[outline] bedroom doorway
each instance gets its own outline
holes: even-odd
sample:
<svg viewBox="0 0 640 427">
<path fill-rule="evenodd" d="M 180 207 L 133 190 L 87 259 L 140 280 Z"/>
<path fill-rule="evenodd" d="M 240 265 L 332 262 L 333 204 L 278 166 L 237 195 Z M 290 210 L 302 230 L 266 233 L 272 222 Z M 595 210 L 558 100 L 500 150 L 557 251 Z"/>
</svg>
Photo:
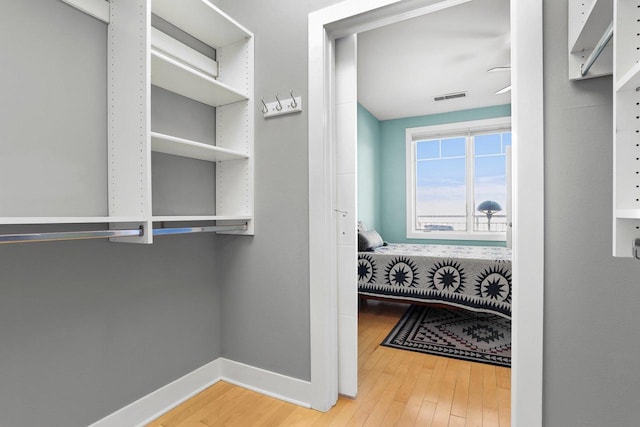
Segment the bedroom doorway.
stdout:
<svg viewBox="0 0 640 427">
<path fill-rule="evenodd" d="M 309 18 L 309 128 L 311 332 L 311 401 L 314 408 L 325 410 L 334 404 L 337 397 L 338 353 L 337 313 L 339 298 L 334 274 L 338 268 L 336 239 L 340 217 L 346 211 L 336 201 L 335 187 L 340 185 L 335 162 L 337 123 L 335 119 L 337 99 L 341 95 L 333 90 L 340 61 L 336 62 L 335 40 L 369 29 L 423 14 L 464 1 L 406 1 L 380 0 L 366 3 L 350 0 L 311 14 Z M 542 302 L 543 232 L 539 219 L 543 214 L 542 157 L 542 71 L 541 2 L 529 2 L 525 5 L 511 1 L 512 24 L 513 108 L 513 128 L 519 142 L 514 148 L 515 223 L 528 225 L 514 229 L 514 280 L 522 288 L 514 290 L 513 327 L 515 336 L 526 337 L 526 341 L 514 339 L 512 395 L 512 411 L 514 424 L 526 420 L 536 426 L 541 418 L 542 346 Z M 533 306 L 522 304 L 525 300 L 534 302 Z M 517 194 L 526 194 L 527 198 L 519 198 Z M 526 264 L 517 259 L 527 259 Z"/>
</svg>

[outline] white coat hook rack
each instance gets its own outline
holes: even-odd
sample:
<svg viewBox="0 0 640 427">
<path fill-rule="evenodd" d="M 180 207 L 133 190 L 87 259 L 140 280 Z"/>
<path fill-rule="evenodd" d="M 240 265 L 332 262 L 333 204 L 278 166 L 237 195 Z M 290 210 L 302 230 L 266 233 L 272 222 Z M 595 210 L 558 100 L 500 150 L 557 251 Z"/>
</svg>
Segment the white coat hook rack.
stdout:
<svg viewBox="0 0 640 427">
<path fill-rule="evenodd" d="M 295 97 L 291 89 L 290 94 L 291 98 L 280 100 L 277 93 L 275 96 L 276 101 L 266 103 L 262 99 L 262 108 L 261 108 L 264 118 L 302 112 L 302 97 Z"/>
</svg>

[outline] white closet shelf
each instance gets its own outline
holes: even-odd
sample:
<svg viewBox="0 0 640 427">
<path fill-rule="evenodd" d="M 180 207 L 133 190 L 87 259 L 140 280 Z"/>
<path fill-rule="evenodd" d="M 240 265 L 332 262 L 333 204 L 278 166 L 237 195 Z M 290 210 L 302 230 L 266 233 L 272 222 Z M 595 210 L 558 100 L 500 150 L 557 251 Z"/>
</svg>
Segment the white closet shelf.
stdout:
<svg viewBox="0 0 640 427">
<path fill-rule="evenodd" d="M 185 64 L 214 78 L 218 77 L 218 65 L 216 61 L 206 56 L 172 37 L 151 26 L 151 46 L 155 51 L 160 52 Z"/>
<path fill-rule="evenodd" d="M 247 221 L 252 220 L 252 216 L 242 215 L 197 215 L 193 216 L 183 215 L 178 216 L 172 215 L 174 216 L 153 216 L 151 221 L 158 222 L 177 222 L 200 221 Z"/>
<path fill-rule="evenodd" d="M 640 219 L 640 209 L 617 209 L 615 212 L 616 218 L 621 219 Z"/>
<path fill-rule="evenodd" d="M 592 50 L 596 45 L 606 30 L 613 19 L 613 0 L 593 0 L 591 7 L 585 16 L 583 25 L 579 29 L 576 38 L 570 46 L 570 52 L 578 52 L 584 50 Z"/>
<path fill-rule="evenodd" d="M 190 140 L 154 132 L 151 132 L 151 143 L 152 151 L 157 152 L 213 162 L 233 160 L 245 159 L 249 158 L 246 154 L 223 148 Z"/>
<path fill-rule="evenodd" d="M 90 217 L 0 217 L 0 224 L 6 225 L 29 224 L 60 224 L 103 223 L 119 223 L 144 222 L 145 220 L 140 217 L 125 217 L 94 216 Z"/>
<path fill-rule="evenodd" d="M 152 12 L 158 16 L 212 47 L 217 48 L 228 45 L 253 36 L 250 32 L 226 14 L 206 0 L 152 0 Z"/>
<path fill-rule="evenodd" d="M 640 63 L 635 63 L 632 68 L 625 73 L 615 84 L 615 91 L 626 91 L 631 90 L 635 91 L 640 85 Z"/>
<path fill-rule="evenodd" d="M 158 51 L 151 49 L 151 83 L 157 86 L 211 106 L 217 107 L 249 99 L 246 95 L 213 78 L 170 57 Z"/>
</svg>

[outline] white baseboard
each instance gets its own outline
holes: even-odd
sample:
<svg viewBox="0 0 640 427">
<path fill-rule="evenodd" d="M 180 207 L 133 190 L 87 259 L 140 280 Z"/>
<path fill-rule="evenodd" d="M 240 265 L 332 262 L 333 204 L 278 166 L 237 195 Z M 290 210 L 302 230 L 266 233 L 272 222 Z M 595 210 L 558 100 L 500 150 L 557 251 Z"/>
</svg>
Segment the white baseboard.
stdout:
<svg viewBox="0 0 640 427">
<path fill-rule="evenodd" d="M 108 427 L 143 426 L 208 387 L 220 381 L 221 375 L 220 358 L 209 363 L 174 381 L 147 395 L 100 420 L 90 425 L 89 427 Z"/>
<path fill-rule="evenodd" d="M 89 427 L 118 427 L 131 426 L 140 427 L 145 425 L 186 400 L 221 380 L 285 401 L 304 407 L 310 408 L 311 383 L 223 358 L 219 358 L 143 397 L 121 409 L 90 425 Z"/>
<path fill-rule="evenodd" d="M 285 401 L 301 406 L 311 408 L 311 383 L 308 381 L 304 381 L 241 363 L 222 358 L 220 358 L 221 380 Z"/>
</svg>

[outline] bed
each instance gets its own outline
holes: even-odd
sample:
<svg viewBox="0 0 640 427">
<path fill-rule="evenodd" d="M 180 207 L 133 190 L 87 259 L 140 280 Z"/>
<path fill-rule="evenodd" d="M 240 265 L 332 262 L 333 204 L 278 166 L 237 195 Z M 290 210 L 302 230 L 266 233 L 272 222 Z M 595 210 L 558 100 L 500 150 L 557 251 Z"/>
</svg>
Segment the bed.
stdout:
<svg viewBox="0 0 640 427">
<path fill-rule="evenodd" d="M 511 279 L 511 249 L 501 247 L 459 246 L 406 244 L 389 244 L 358 253 L 358 292 L 361 297 L 385 298 L 414 303 L 436 303 L 459 307 L 479 312 L 493 313 L 507 318 L 511 317 L 512 284 Z"/>
</svg>

